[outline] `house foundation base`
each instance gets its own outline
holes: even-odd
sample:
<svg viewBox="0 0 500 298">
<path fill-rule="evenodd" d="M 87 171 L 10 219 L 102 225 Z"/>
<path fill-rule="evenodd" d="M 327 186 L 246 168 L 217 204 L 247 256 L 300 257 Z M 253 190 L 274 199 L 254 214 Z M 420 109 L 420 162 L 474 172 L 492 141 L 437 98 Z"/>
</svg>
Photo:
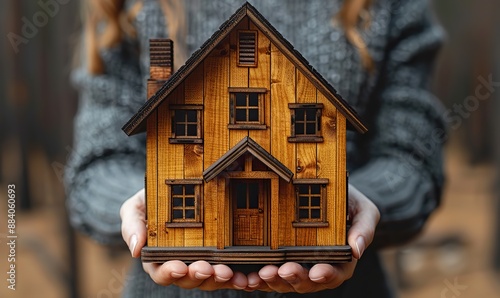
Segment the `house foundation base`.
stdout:
<svg viewBox="0 0 500 298">
<path fill-rule="evenodd" d="M 351 247 L 347 245 L 343 246 L 305 246 L 283 247 L 273 250 L 266 246 L 242 246 L 228 247 L 224 249 L 218 249 L 215 247 L 143 247 L 141 255 L 142 261 L 160 263 L 173 260 L 180 260 L 186 263 L 191 263 L 200 260 L 204 260 L 210 263 L 217 264 L 282 264 L 287 262 L 308 263 L 341 263 L 350 262 L 352 259 Z"/>
</svg>

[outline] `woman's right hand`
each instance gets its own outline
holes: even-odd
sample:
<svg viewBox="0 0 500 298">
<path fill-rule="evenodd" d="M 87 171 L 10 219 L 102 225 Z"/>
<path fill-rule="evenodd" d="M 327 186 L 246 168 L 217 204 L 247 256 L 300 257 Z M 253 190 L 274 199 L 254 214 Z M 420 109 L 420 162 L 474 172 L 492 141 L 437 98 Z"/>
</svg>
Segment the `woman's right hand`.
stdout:
<svg viewBox="0 0 500 298">
<path fill-rule="evenodd" d="M 233 272 L 227 265 L 212 265 L 205 261 L 198 261 L 188 265 L 180 261 L 169 261 L 162 264 L 156 263 L 143 263 L 143 268 L 157 284 L 165 286 L 174 284 L 182 288 L 190 289 L 197 288 L 208 291 L 220 289 L 246 289 L 248 285 L 248 281 L 246 276 L 239 272 Z M 130 250 L 132 257 L 137 258 L 141 256 L 141 250 L 146 244 L 147 235 L 146 218 L 145 191 L 142 189 L 123 203 L 120 212 L 122 223 L 121 229 L 123 238 Z"/>
</svg>

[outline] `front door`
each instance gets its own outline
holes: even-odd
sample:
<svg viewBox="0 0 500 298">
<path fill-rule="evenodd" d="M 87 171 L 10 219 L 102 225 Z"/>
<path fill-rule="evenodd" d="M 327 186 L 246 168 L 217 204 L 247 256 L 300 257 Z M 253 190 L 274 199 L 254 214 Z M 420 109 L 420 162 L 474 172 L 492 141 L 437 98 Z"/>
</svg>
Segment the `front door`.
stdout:
<svg viewBox="0 0 500 298">
<path fill-rule="evenodd" d="M 265 205 L 267 198 L 265 184 L 263 180 L 251 179 L 247 180 L 237 179 L 231 180 L 232 207 L 233 213 L 233 245 L 238 246 L 261 246 L 265 245 L 264 239 L 266 222 L 265 217 L 266 212 Z"/>
</svg>

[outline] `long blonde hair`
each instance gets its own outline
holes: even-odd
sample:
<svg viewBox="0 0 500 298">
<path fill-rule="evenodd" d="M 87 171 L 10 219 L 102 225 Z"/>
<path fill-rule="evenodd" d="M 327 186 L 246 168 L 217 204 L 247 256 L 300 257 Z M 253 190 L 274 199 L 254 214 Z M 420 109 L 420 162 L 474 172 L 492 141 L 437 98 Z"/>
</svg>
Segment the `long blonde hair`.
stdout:
<svg viewBox="0 0 500 298">
<path fill-rule="evenodd" d="M 119 43 L 125 35 L 135 37 L 136 32 L 131 22 L 142 8 L 142 1 L 139 1 L 126 12 L 124 5 L 125 0 L 88 0 L 85 15 L 85 24 L 84 29 L 87 70 L 94 75 L 104 72 L 103 64 L 98 51 L 104 48 L 109 48 Z M 359 29 L 368 27 L 370 23 L 370 16 L 368 12 L 372 0 L 345 0 L 337 15 L 333 16 L 332 20 L 342 26 L 349 42 L 358 50 L 363 67 L 370 72 L 374 69 L 374 64 L 366 45 L 360 34 Z M 187 57 L 185 38 L 187 31 L 184 2 L 183 0 L 159 0 L 164 14 L 168 23 L 168 37 L 174 41 L 175 65 L 180 66 L 179 62 L 185 61 Z M 100 23 L 103 27 L 98 29 Z"/>
<path fill-rule="evenodd" d="M 344 29 L 346 37 L 351 44 L 356 47 L 360 55 L 362 66 L 369 71 L 373 71 L 375 66 L 366 44 L 362 38 L 359 31 L 360 26 L 364 29 L 368 28 L 371 21 L 371 17 L 369 13 L 369 8 L 371 4 L 372 0 L 344 0 L 344 3 L 338 14 L 334 17 L 334 21 L 338 20 L 338 22 Z"/>
</svg>

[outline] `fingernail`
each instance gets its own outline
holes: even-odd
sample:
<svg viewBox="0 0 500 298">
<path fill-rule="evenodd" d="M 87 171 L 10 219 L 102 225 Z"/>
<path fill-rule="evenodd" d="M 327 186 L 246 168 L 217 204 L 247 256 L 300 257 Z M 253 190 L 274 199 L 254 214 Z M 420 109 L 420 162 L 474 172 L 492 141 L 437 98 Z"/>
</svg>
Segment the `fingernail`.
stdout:
<svg viewBox="0 0 500 298">
<path fill-rule="evenodd" d="M 229 278 L 224 278 L 217 276 L 214 278 L 216 282 L 223 283 L 228 281 L 229 280 L 231 279 Z"/>
<path fill-rule="evenodd" d="M 246 288 L 247 287 L 238 286 L 240 285 L 233 284 L 233 287 L 239 290 L 242 290 Z"/>
<path fill-rule="evenodd" d="M 203 274 L 199 272 L 196 272 L 195 274 L 195 278 L 199 279 L 200 280 L 204 280 L 210 277 L 212 275 Z"/>
<path fill-rule="evenodd" d="M 356 240 L 356 248 L 360 259 L 363 253 L 364 253 L 365 247 L 365 242 L 363 237 L 361 236 L 359 236 Z"/>
<path fill-rule="evenodd" d="M 185 273 L 171 272 L 170 275 L 174 278 L 181 278 L 185 276 L 186 275 Z"/>
<path fill-rule="evenodd" d="M 138 240 L 137 239 L 137 235 L 135 234 L 133 234 L 130 239 L 130 249 L 132 257 L 134 257 L 134 252 L 137 245 Z"/>
<path fill-rule="evenodd" d="M 311 281 L 318 283 L 321 283 L 326 281 L 326 278 L 324 277 L 320 277 L 318 278 L 311 278 L 310 277 Z"/>
<path fill-rule="evenodd" d="M 260 276 L 261 279 L 267 282 L 273 282 L 275 281 L 275 277 L 268 277 Z"/>
</svg>

